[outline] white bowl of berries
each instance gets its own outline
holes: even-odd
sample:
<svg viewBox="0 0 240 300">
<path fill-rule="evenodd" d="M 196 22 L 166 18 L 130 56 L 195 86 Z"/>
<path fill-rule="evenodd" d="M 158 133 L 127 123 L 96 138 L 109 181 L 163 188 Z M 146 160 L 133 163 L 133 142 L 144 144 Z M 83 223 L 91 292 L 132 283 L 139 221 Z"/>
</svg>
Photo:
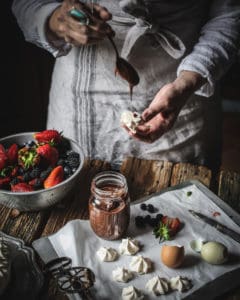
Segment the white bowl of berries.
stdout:
<svg viewBox="0 0 240 300">
<path fill-rule="evenodd" d="M 64 135 L 55 130 L 46 130 L 39 132 L 21 133 L 5 137 L 0 140 L 0 204 L 23 211 L 35 211 L 43 209 L 53 205 L 63 199 L 77 184 L 84 161 L 84 156 L 81 147 L 74 141 L 63 136 Z"/>
</svg>

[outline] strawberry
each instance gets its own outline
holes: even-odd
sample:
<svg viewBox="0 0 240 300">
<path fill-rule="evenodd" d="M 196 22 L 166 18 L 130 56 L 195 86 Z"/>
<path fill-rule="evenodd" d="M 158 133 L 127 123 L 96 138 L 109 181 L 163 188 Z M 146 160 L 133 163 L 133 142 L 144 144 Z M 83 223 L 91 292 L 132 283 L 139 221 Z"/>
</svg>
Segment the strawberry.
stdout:
<svg viewBox="0 0 240 300">
<path fill-rule="evenodd" d="M 0 170 L 1 170 L 6 167 L 8 160 L 8 158 L 4 147 L 1 143 L 0 145 Z"/>
<path fill-rule="evenodd" d="M 16 166 L 12 169 L 11 173 L 11 177 L 15 177 L 17 175 L 19 167 L 17 166 Z"/>
<path fill-rule="evenodd" d="M 62 139 L 62 137 L 60 133 L 56 130 L 44 130 L 44 131 L 34 134 L 34 138 L 36 139 L 39 144 L 46 143 L 50 143 L 54 145 L 55 145 L 59 144 Z"/>
<path fill-rule="evenodd" d="M 8 149 L 6 154 L 7 154 L 8 159 L 10 164 L 13 164 L 17 162 L 18 158 L 18 145 L 16 144 L 12 144 Z"/>
<path fill-rule="evenodd" d="M 4 177 L 6 178 L 0 178 L 0 188 L 5 187 L 9 184 L 11 179 L 8 177 Z"/>
<path fill-rule="evenodd" d="M 24 168 L 25 169 L 29 169 L 29 168 L 39 164 L 40 160 L 40 156 L 39 156 L 34 148 L 22 147 L 18 152 L 18 164 Z"/>
<path fill-rule="evenodd" d="M 19 183 L 15 185 L 12 185 L 11 187 L 11 191 L 14 192 L 27 192 L 34 191 L 34 188 L 30 185 L 26 183 Z"/>
<path fill-rule="evenodd" d="M 44 145 L 39 146 L 36 150 L 39 155 L 41 156 L 48 165 L 55 166 L 58 160 L 59 154 L 58 155 L 58 150 L 54 147 L 48 144 L 44 144 Z"/>
<path fill-rule="evenodd" d="M 0 145 L 0 154 L 5 154 L 6 152 L 4 147 L 1 143 Z"/>
<path fill-rule="evenodd" d="M 46 189 L 54 186 L 58 184 L 63 181 L 64 177 L 64 173 L 63 168 L 62 166 L 58 166 L 54 168 L 46 179 L 45 178 L 44 184 L 44 188 Z"/>
<path fill-rule="evenodd" d="M 161 221 L 163 224 L 168 226 L 170 230 L 170 234 L 173 235 L 174 235 L 179 231 L 181 224 L 180 220 L 177 218 L 171 218 L 167 216 L 163 216 Z"/>
<path fill-rule="evenodd" d="M 171 230 L 176 233 L 177 232 L 179 231 L 181 223 L 179 219 L 177 218 L 173 218 L 170 225 Z"/>
</svg>

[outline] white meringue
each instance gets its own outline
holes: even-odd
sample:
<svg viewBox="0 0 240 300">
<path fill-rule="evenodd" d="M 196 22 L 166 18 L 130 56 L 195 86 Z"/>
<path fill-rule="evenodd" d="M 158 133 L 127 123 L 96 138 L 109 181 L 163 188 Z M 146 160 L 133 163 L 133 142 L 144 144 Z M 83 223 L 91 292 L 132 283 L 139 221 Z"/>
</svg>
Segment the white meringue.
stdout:
<svg viewBox="0 0 240 300">
<path fill-rule="evenodd" d="M 114 280 L 120 282 L 127 282 L 133 278 L 133 273 L 130 271 L 124 268 L 120 267 L 118 267 L 118 268 L 112 271 L 112 275 Z"/>
<path fill-rule="evenodd" d="M 192 284 L 191 280 L 185 277 L 179 276 L 177 276 L 170 279 L 170 285 L 172 290 L 177 290 L 181 292 L 185 292 L 192 288 L 193 285 Z"/>
<path fill-rule="evenodd" d="M 116 250 L 112 248 L 101 247 L 97 252 L 98 253 L 96 253 L 100 260 L 103 261 L 108 262 L 116 260 L 118 256 L 118 254 Z"/>
<path fill-rule="evenodd" d="M 153 276 L 146 284 L 146 289 L 151 292 L 155 295 L 163 295 L 169 292 L 170 291 L 170 287 L 169 282 L 166 278 L 164 278 L 157 276 Z"/>
<path fill-rule="evenodd" d="M 140 114 L 136 112 L 126 111 L 124 111 L 121 115 L 121 117 L 120 122 L 124 124 L 131 132 L 136 133 L 136 127 L 141 123 L 142 119 Z"/>
<path fill-rule="evenodd" d="M 4 239 L 0 239 L 0 295 L 4 292 L 5 288 L 6 288 L 10 278 L 10 254 L 8 245 L 2 240 Z"/>
<path fill-rule="evenodd" d="M 119 250 L 120 254 L 129 255 L 133 255 L 137 253 L 140 250 L 139 243 L 137 240 L 129 238 L 125 238 L 127 239 L 122 239 L 122 241 L 119 247 Z"/>
<path fill-rule="evenodd" d="M 144 295 L 137 289 L 133 286 L 129 286 L 125 288 L 123 288 L 122 293 L 122 299 L 125 300 L 139 300 L 144 299 Z"/>
<path fill-rule="evenodd" d="M 140 274 L 145 274 L 151 271 L 152 267 L 152 263 L 150 259 L 148 258 L 146 258 L 140 255 L 133 257 L 131 262 L 130 263 L 130 267 L 131 271 L 136 272 Z"/>
</svg>

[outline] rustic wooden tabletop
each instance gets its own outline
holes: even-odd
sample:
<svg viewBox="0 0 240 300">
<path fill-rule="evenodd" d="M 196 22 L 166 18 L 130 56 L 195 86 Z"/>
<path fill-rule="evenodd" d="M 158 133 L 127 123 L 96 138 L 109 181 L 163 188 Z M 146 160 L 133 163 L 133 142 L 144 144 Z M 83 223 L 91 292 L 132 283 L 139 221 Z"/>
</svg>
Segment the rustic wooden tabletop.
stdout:
<svg viewBox="0 0 240 300">
<path fill-rule="evenodd" d="M 127 158 L 123 163 L 121 167 L 121 171 L 127 178 L 131 200 L 135 200 L 145 195 L 149 195 L 168 187 L 173 186 L 185 181 L 193 179 L 198 180 L 208 187 L 231 206 L 240 213 L 240 175 L 234 172 L 224 171 L 220 171 L 219 174 L 214 174 L 206 167 L 183 163 L 174 164 L 170 162 L 158 161 L 149 161 L 132 158 Z M 88 219 L 88 202 L 90 190 L 90 184 L 92 179 L 95 174 L 101 171 L 110 169 L 110 165 L 101 161 L 95 160 L 86 160 L 80 177 L 79 184 L 74 192 L 57 205 L 44 211 L 24 213 L 19 214 L 15 211 L 0 205 L 0 230 L 9 235 L 22 239 L 29 247 L 35 239 L 54 233 L 69 221 L 75 219 Z M 239 288 L 226 295 L 219 297 L 218 300 L 222 299 L 235 300 L 240 299 L 240 283 Z M 48 299 L 65 299 L 63 295 L 59 294 L 55 289 L 49 287 Z"/>
</svg>

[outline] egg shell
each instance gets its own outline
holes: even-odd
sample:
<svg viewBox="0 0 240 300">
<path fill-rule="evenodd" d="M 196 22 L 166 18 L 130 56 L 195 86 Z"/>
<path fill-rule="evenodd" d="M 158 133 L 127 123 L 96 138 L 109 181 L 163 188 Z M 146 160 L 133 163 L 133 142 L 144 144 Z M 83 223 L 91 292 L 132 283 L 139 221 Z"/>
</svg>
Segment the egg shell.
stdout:
<svg viewBox="0 0 240 300">
<path fill-rule="evenodd" d="M 183 262 L 184 258 L 184 248 L 183 246 L 169 245 L 163 245 L 161 251 L 161 259 L 164 265 L 165 265 L 170 268 L 176 268 L 180 266 Z"/>
<path fill-rule="evenodd" d="M 209 242 L 203 245 L 201 251 L 201 256 L 204 260 L 210 264 L 214 264 L 216 265 L 224 263 L 227 259 L 228 255 L 228 251 L 226 246 L 218 242 L 212 242 Z"/>
</svg>

